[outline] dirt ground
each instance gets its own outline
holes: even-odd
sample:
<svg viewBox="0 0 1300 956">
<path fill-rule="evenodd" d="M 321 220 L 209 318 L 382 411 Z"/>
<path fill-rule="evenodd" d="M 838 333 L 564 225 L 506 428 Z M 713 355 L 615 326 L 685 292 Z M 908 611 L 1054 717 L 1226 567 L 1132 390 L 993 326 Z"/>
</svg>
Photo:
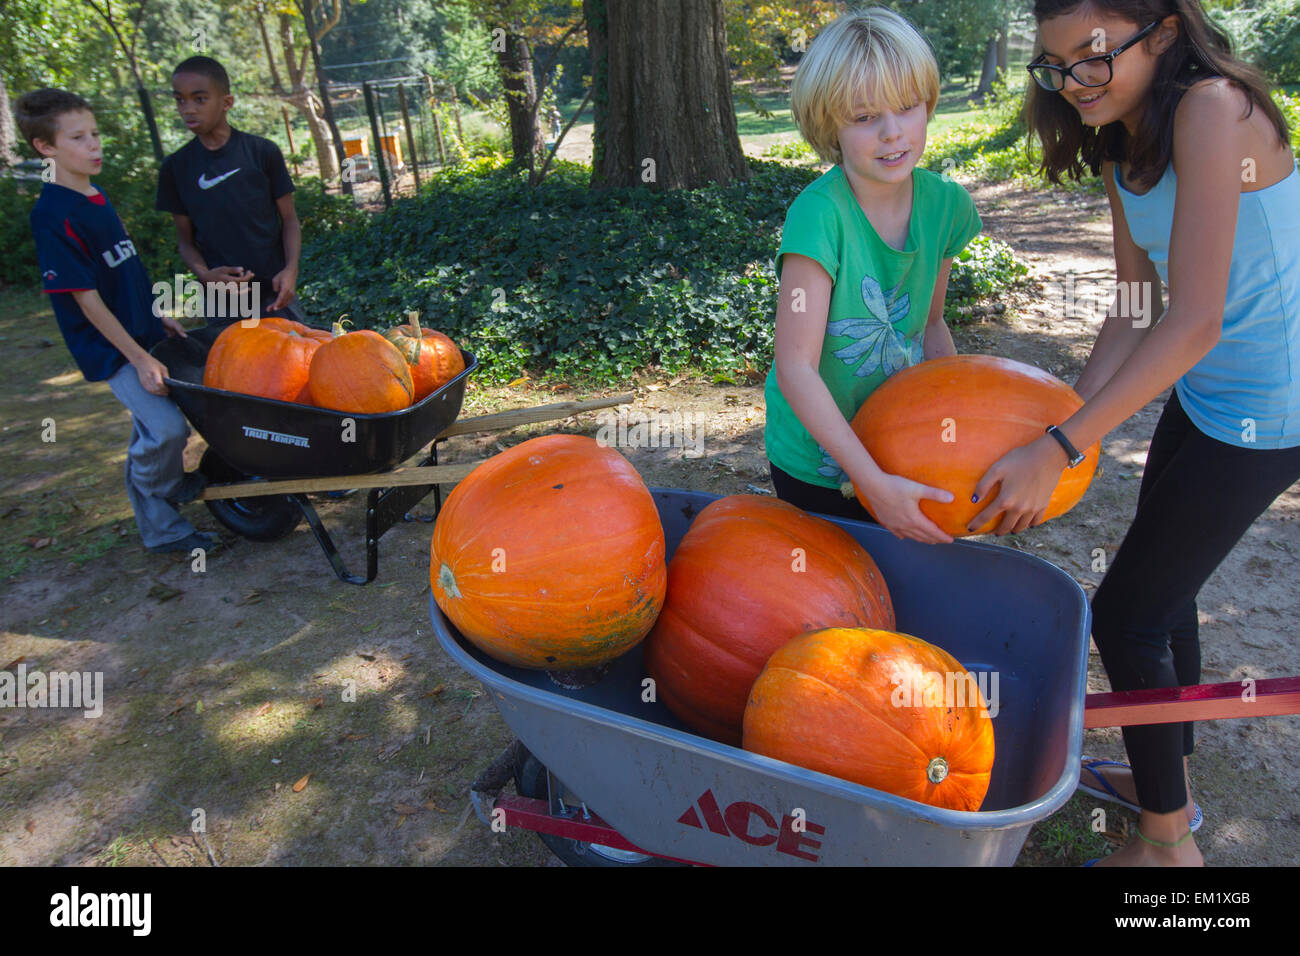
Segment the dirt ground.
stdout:
<svg viewBox="0 0 1300 956">
<path fill-rule="evenodd" d="M 495 835 L 467 812 L 467 786 L 511 738 L 481 688 L 452 664 L 433 639 L 427 613 L 431 499 L 382 539 L 379 579 L 363 589 L 337 582 L 305 527 L 270 545 L 233 537 L 198 504 L 187 512 L 201 529 L 219 533 L 225 542 L 199 574 L 186 559 L 142 551 L 120 483 L 129 420 L 105 386 L 81 382 L 38 295 L 13 294 L 0 327 L 1 568 L 0 667 L 103 672 L 107 701 L 102 718 L 55 710 L 0 710 L 0 863 L 75 865 L 350 864 L 555 865 L 535 836 L 517 830 Z M 1071 382 L 1081 369 L 1101 315 L 1063 317 L 1062 288 L 1103 281 L 1113 269 L 1104 199 L 985 185 L 972 189 L 989 233 L 1009 242 L 1033 268 L 1036 283 L 955 333 L 959 351 L 1003 355 L 1039 365 Z M 1191 777 L 1207 821 L 1197 841 L 1210 865 L 1300 863 L 1300 716 L 1202 723 Z M 1300 623 L 1300 488 L 1292 488 L 1259 520 L 1201 593 L 1204 682 L 1287 676 L 1298 672 L 1293 642 Z M 705 420 L 703 459 L 684 459 L 680 448 L 626 450 L 648 484 L 729 494 L 770 488 L 762 444 L 763 383 L 658 379 L 652 374 L 609 394 L 635 390 L 633 409 L 699 413 Z M 1147 444 L 1161 404 L 1157 401 L 1106 439 L 1101 473 L 1076 509 L 1013 543 L 1060 566 L 1090 590 L 1102 576 L 1092 570 L 1094 548 L 1113 556 L 1133 511 Z M 1021 865 L 1075 865 L 1107 845 L 1085 828 L 1093 800 L 1079 797 L 1031 834 Z M 443 462 L 479 460 L 530 435 L 563 429 L 595 434 L 595 416 L 452 440 L 443 447 Z M 510 388 L 469 388 L 463 416 L 596 394 L 525 382 Z M 350 563 L 360 564 L 363 496 L 317 503 Z M 1085 752 L 1122 759 L 1118 730 L 1088 731 Z M 1123 842 L 1133 816 L 1108 804 L 1113 841 Z M 1094 651 L 1089 687 L 1108 689 Z M 195 465 L 204 443 L 194 435 L 186 456 Z M 40 440 L 49 418 L 57 423 L 57 441 Z M 199 809 L 205 832 L 191 831 Z"/>
</svg>

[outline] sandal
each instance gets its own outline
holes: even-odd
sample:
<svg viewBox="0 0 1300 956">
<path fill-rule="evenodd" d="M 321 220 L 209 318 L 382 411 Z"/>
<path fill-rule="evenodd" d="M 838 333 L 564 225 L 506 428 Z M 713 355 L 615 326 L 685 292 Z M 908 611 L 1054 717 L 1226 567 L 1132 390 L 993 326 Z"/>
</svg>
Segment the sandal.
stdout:
<svg viewBox="0 0 1300 956">
<path fill-rule="evenodd" d="M 1077 789 L 1104 800 L 1112 801 L 1139 814 L 1143 811 L 1140 806 L 1129 801 L 1122 797 L 1096 768 L 1110 766 L 1120 767 L 1131 770 L 1129 765 L 1121 762 L 1097 759 L 1085 761 L 1082 769 L 1090 773 L 1100 783 L 1100 788 L 1080 783 Z M 1194 804 L 1194 816 L 1189 825 L 1191 832 L 1195 832 L 1201 828 L 1204 818 L 1199 804 Z"/>
</svg>

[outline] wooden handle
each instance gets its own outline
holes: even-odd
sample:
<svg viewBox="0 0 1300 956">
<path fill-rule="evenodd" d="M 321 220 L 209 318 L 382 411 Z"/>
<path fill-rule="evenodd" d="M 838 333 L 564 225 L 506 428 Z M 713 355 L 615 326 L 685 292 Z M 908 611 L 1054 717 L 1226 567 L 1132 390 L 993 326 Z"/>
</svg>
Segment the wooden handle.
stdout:
<svg viewBox="0 0 1300 956">
<path fill-rule="evenodd" d="M 208 486 L 201 496 L 203 500 L 357 489 L 383 488 L 399 486 L 452 483 L 464 479 L 481 461 L 455 464 L 406 468 L 379 474 L 265 481 L 254 481 Z"/>
<path fill-rule="evenodd" d="M 521 425 L 566 418 L 581 412 L 631 403 L 636 399 L 634 394 L 628 393 L 614 397 L 557 403 L 525 409 L 519 409 L 459 419 L 438 435 L 439 439 L 476 432 L 517 427 Z"/>
</svg>

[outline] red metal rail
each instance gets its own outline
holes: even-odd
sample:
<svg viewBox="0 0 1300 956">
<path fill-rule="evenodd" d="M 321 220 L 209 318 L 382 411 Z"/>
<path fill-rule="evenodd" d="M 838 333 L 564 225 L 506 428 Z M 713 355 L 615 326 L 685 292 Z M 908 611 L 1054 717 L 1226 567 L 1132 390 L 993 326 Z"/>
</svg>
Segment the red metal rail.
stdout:
<svg viewBox="0 0 1300 956">
<path fill-rule="evenodd" d="M 1086 695 L 1084 729 L 1104 727 L 1296 714 L 1300 713 L 1300 676 L 1244 682 L 1237 682 Z"/>
</svg>

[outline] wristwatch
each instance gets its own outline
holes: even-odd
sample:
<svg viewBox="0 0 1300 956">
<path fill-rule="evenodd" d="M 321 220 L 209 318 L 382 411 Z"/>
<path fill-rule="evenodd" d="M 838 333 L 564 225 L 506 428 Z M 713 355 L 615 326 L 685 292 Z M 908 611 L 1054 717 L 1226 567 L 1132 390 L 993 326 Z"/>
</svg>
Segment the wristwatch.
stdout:
<svg viewBox="0 0 1300 956">
<path fill-rule="evenodd" d="M 1062 447 L 1065 451 L 1069 459 L 1068 463 L 1068 467 L 1073 468 L 1085 460 L 1085 455 L 1077 450 L 1063 433 L 1059 429 L 1056 425 L 1049 425 L 1046 429 L 1047 434 L 1050 434 Z"/>
</svg>

